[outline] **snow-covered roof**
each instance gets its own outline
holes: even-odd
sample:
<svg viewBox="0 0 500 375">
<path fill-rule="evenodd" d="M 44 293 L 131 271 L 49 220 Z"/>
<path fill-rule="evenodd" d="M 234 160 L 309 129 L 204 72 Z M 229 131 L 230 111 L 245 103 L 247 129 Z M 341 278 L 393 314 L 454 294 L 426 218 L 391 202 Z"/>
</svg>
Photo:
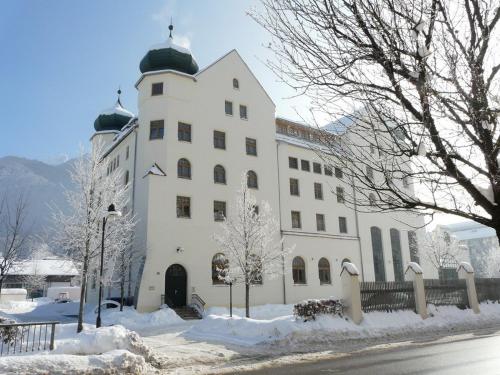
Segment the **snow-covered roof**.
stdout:
<svg viewBox="0 0 500 375">
<path fill-rule="evenodd" d="M 344 262 L 343 261 L 341 275 L 344 270 L 350 274 L 350 275 L 354 275 L 359 276 L 359 273 L 360 275 L 358 268 L 354 265 L 356 264 L 348 262 Z"/>
<path fill-rule="evenodd" d="M 119 101 L 117 101 L 113 107 L 104 110 L 99 114 L 104 115 L 110 115 L 115 114 L 124 116 L 129 117 L 134 117 L 134 114 L 122 107 Z"/>
<path fill-rule="evenodd" d="M 410 269 L 416 274 L 423 274 L 423 271 L 419 264 L 415 262 L 409 262 L 405 273 Z"/>
<path fill-rule="evenodd" d="M 145 177 L 151 174 L 152 175 L 162 176 L 166 176 L 166 174 L 155 162 L 149 170 L 148 170 L 144 176 Z"/>
<path fill-rule="evenodd" d="M 321 128 L 323 130 L 332 133 L 336 135 L 341 135 L 345 133 L 351 125 L 352 126 L 355 122 L 355 116 L 352 115 L 342 116 L 341 118 L 331 122 Z"/>
<path fill-rule="evenodd" d="M 138 127 L 138 122 L 136 117 L 134 117 L 124 126 L 123 127 L 120 132 L 117 132 L 115 137 L 113 139 L 112 143 L 111 143 L 103 154 L 102 158 L 104 158 L 118 145 L 137 127 Z"/>
<path fill-rule="evenodd" d="M 170 48 L 182 53 L 187 54 L 192 54 L 190 50 L 190 49 L 180 46 L 174 43 L 172 38 L 169 37 L 165 42 L 159 43 L 152 46 L 151 46 L 149 50 L 158 50 Z"/>
<path fill-rule="evenodd" d="M 493 237 L 497 237 L 494 229 L 473 221 L 465 221 L 457 223 L 443 225 L 439 225 L 439 227 L 453 235 L 456 239 L 460 241 L 464 241 L 474 239 L 486 238 Z"/>
<path fill-rule="evenodd" d="M 43 259 L 19 261 L 14 263 L 8 273 L 8 275 L 34 275 L 57 276 L 77 276 L 79 273 L 75 265 L 72 260 L 58 259 Z"/>
<path fill-rule="evenodd" d="M 460 262 L 459 266 L 457 268 L 457 273 L 460 269 L 464 269 L 466 273 L 474 273 L 474 270 L 470 263 L 466 262 Z"/>
</svg>

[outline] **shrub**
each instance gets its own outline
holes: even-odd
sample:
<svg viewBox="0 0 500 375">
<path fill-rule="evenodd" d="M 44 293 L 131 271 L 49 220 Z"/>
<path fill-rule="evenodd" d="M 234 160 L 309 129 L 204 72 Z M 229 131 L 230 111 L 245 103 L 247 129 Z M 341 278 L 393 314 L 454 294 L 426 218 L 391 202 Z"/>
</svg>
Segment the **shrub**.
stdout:
<svg viewBox="0 0 500 375">
<path fill-rule="evenodd" d="M 305 321 L 315 320 L 317 315 L 335 315 L 343 317 L 343 312 L 344 306 L 340 300 L 328 299 L 322 299 L 320 300 L 306 300 L 294 305 L 294 316 L 298 319 L 302 319 Z"/>
</svg>

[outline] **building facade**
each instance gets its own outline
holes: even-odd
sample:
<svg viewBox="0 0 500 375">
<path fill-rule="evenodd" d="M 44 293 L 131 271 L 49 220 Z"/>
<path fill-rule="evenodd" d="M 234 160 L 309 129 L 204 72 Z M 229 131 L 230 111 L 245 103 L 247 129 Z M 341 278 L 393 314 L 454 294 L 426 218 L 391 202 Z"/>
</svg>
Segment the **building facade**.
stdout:
<svg viewBox="0 0 500 375">
<path fill-rule="evenodd" d="M 294 247 L 293 253 L 284 260 L 284 273 L 252 287 L 250 304 L 293 303 L 307 298 L 340 297 L 340 274 L 342 262 L 348 260 L 360 267 L 363 280 L 397 280 L 403 277 L 404 267 L 410 260 L 410 249 L 415 233 L 404 221 L 421 222 L 419 218 L 403 213 L 393 214 L 370 212 L 361 213 L 345 204 L 341 195 L 353 187 L 339 169 L 325 163 L 319 155 L 317 130 L 299 123 L 274 117 L 276 106 L 235 49 L 200 71 L 190 51 L 177 46 L 170 39 L 165 43 L 153 46 L 141 62 L 141 75 L 136 84 L 138 95 L 138 116 L 134 116 L 123 108 L 120 102 L 100 115 L 94 125 L 96 131 L 92 137 L 93 142 L 105 142 L 107 146 L 103 161 L 108 164 L 108 174 L 121 169 L 130 193 L 129 210 L 133 210 L 139 221 L 136 230 L 136 246 L 144 250 L 144 262 L 133 266 L 136 277 L 135 295 L 138 311 L 156 310 L 164 301 L 174 306 L 189 304 L 194 293 L 200 296 L 208 305 L 217 306 L 227 305 L 229 301 L 228 287 L 214 277 L 213 266 L 220 254 L 212 235 L 220 229 L 220 219 L 234 213 L 236 198 L 243 175 L 258 201 L 268 201 L 280 224 L 280 234 L 286 247 Z M 244 287 L 236 284 L 233 288 L 234 305 L 244 305 Z"/>
</svg>

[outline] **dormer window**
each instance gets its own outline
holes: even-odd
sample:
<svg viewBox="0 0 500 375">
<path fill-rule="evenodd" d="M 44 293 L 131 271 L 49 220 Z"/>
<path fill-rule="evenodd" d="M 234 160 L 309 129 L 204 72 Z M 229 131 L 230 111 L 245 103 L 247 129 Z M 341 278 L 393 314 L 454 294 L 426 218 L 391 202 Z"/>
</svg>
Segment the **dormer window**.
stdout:
<svg viewBox="0 0 500 375">
<path fill-rule="evenodd" d="M 235 89 L 239 89 L 239 83 L 238 79 L 234 78 L 233 79 L 233 88 Z"/>
<path fill-rule="evenodd" d="M 157 82 L 159 83 L 154 83 L 152 84 L 152 88 L 151 95 L 154 96 L 163 95 L 163 82 Z"/>
</svg>

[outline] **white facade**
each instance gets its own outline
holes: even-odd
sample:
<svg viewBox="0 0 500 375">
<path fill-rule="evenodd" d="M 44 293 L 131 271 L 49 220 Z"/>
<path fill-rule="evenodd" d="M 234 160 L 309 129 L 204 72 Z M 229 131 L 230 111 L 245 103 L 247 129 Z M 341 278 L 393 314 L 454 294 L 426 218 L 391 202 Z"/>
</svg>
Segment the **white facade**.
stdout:
<svg viewBox="0 0 500 375">
<path fill-rule="evenodd" d="M 178 264 L 185 269 L 187 279 L 185 303 L 189 304 L 193 293 L 197 294 L 209 305 L 227 305 L 229 301 L 228 286 L 212 283 L 212 257 L 219 252 L 212 235 L 219 230 L 219 222 L 214 220 L 214 201 L 226 202 L 226 216 L 232 215 L 243 172 L 252 169 L 258 176 L 258 188 L 253 190 L 258 201 L 268 201 L 280 222 L 281 230 L 285 246 L 296 246 L 284 263 L 285 275 L 263 280 L 262 285 L 253 286 L 250 296 L 252 304 L 295 302 L 308 298 L 340 297 L 340 274 L 342 260 L 348 259 L 357 265 L 366 281 L 375 279 L 370 227 L 375 226 L 381 229 L 385 280 L 395 280 L 390 229 L 398 229 L 400 237 L 403 268 L 410 259 L 407 227 L 390 214 L 356 212 L 337 200 L 336 188 L 353 189 L 347 180 L 325 174 L 325 166 L 308 142 L 276 130 L 275 105 L 237 52 L 233 50 L 208 67 L 194 75 L 168 70 L 143 73 L 137 84 L 139 114 L 120 133 L 109 137 L 110 132 L 95 133 L 93 140 L 102 139 L 110 145 L 104 161 L 113 164 L 129 176 L 131 208 L 139 219 L 135 245 L 144 251 L 144 264 L 133 265 L 137 279 L 136 298 L 138 311 L 156 310 L 169 293 L 166 272 L 171 265 Z M 292 271 L 292 259 L 299 255 L 305 263 L 305 280 L 294 282 Z M 190 218 L 177 217 L 177 196 L 190 198 Z M 319 282 L 318 261 L 325 257 L 330 267 L 330 282 Z M 191 164 L 191 178 L 178 178 L 177 163 L 183 157 Z M 150 139 L 151 121 L 163 120 L 164 130 L 162 139 Z M 191 125 L 191 142 L 178 140 L 178 122 Z M 244 305 L 244 286 L 234 286 L 233 301 L 236 306 Z M 217 164 L 223 166 L 226 174 L 226 183 L 214 183 L 214 168 Z M 214 148 L 214 131 L 225 132 L 225 149 Z M 246 138 L 256 140 L 257 156 L 246 154 Z M 152 95 L 152 84 L 163 82 L 163 95 Z M 290 178 L 298 180 L 299 196 L 291 195 Z M 300 228 L 292 227 L 292 211 L 300 212 Z M 324 215 L 324 230 L 318 230 L 316 214 Z M 345 218 L 347 232 L 341 234 L 338 217 Z M 225 101 L 232 102 L 233 116 L 225 113 Z M 322 185 L 322 198 L 315 196 L 315 182 Z M 240 118 L 240 105 L 247 106 L 247 119 Z M 298 169 L 290 168 L 289 157 L 298 159 Z M 301 168 L 302 160 L 309 162 L 310 172 Z M 321 169 L 314 171 L 313 163 L 319 163 Z M 233 88 L 233 79 L 238 79 L 238 88 Z"/>
</svg>

